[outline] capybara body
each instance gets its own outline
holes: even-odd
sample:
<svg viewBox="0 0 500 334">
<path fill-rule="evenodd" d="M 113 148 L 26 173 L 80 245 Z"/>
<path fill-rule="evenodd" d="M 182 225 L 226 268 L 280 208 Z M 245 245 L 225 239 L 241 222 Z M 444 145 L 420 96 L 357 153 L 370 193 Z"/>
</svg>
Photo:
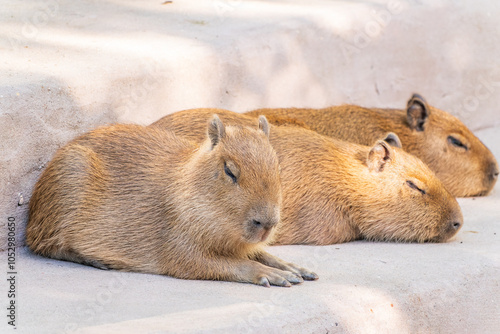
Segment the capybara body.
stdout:
<svg viewBox="0 0 500 334">
<path fill-rule="evenodd" d="M 392 147 L 388 142 L 399 145 L 399 139 L 393 133 L 386 136 L 387 141 L 379 140 L 371 147 L 340 141 L 300 127 L 290 126 L 272 126 L 270 140 L 280 160 L 283 199 L 281 221 L 274 240 L 275 244 L 312 244 L 321 245 L 345 242 L 360 239 L 409 242 L 444 241 L 456 234 L 463 222 L 460 208 L 455 199 L 422 161 L 397 147 Z M 170 129 L 195 141 L 203 140 L 203 120 L 209 115 L 216 112 L 226 124 L 248 125 L 256 121 L 252 117 L 224 110 L 214 109 L 194 109 L 168 115 L 149 126 Z"/>
<path fill-rule="evenodd" d="M 264 115 L 272 119 L 271 123 L 281 124 L 293 119 L 290 123 L 296 125 L 302 122 L 309 128 L 321 134 L 364 145 L 370 145 L 387 132 L 394 132 L 400 138 L 404 150 L 418 157 L 429 166 L 452 194 L 458 197 L 478 196 L 487 195 L 495 185 L 499 171 L 498 165 L 495 158 L 488 148 L 457 118 L 446 112 L 428 105 L 426 101 L 419 94 L 414 94 L 409 101 L 406 110 L 366 108 L 354 105 L 346 105 L 317 109 L 292 108 L 272 109 L 260 109 L 249 112 L 251 116 Z"/>
<path fill-rule="evenodd" d="M 207 123 L 211 115 L 207 115 L 205 122 L 205 140 L 198 145 L 181 138 L 167 130 L 133 125 L 115 125 L 94 130 L 77 138 L 59 150 L 38 181 L 30 201 L 30 211 L 26 234 L 27 243 L 31 250 L 44 256 L 87 264 L 102 268 L 170 275 L 179 278 L 239 281 L 269 286 L 269 284 L 285 286 L 318 277 L 313 273 L 281 260 L 265 252 L 262 247 L 270 241 L 280 217 L 281 193 L 278 159 L 269 142 L 269 125 L 264 117 L 254 121 L 251 128 L 225 126 L 216 115 Z"/>
</svg>

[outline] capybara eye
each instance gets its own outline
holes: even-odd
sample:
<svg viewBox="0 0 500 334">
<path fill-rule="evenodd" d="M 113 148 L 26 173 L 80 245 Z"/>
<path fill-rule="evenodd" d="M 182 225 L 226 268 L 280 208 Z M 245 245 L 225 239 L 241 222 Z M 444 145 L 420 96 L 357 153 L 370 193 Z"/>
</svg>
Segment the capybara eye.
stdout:
<svg viewBox="0 0 500 334">
<path fill-rule="evenodd" d="M 224 165 L 224 170 L 226 174 L 227 175 L 231 178 L 234 183 L 238 182 L 237 181 L 237 178 L 229 168 L 225 162 Z"/>
<path fill-rule="evenodd" d="M 426 193 L 426 191 L 422 189 L 421 189 L 413 182 L 409 180 L 407 180 L 406 183 L 409 187 L 422 193 L 422 195 L 425 195 Z"/>
<path fill-rule="evenodd" d="M 464 144 L 458 139 L 452 136 L 448 136 L 448 142 L 454 146 L 468 150 L 468 147 Z"/>
</svg>

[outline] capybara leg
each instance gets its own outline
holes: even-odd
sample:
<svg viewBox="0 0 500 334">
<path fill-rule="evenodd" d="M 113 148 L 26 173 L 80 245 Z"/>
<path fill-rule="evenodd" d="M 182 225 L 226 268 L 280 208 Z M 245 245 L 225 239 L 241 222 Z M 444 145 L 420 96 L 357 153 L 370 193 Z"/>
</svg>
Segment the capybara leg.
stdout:
<svg viewBox="0 0 500 334">
<path fill-rule="evenodd" d="M 304 268 L 298 266 L 292 263 L 287 262 L 280 259 L 264 251 L 260 251 L 262 252 L 257 253 L 254 259 L 259 262 L 265 265 L 283 270 L 292 272 L 306 280 L 317 280 L 318 276 L 317 274 Z"/>
<path fill-rule="evenodd" d="M 106 270 L 110 269 L 109 267 L 102 263 L 96 260 L 89 260 L 85 263 L 91 266 L 95 267 L 99 269 Z"/>
<path fill-rule="evenodd" d="M 71 250 L 68 250 L 56 255 L 55 257 L 60 259 L 74 262 L 95 267 L 99 269 L 106 270 L 110 269 L 110 267 L 100 261 L 93 259 L 89 259 L 83 256 L 82 256 L 76 252 Z"/>
<path fill-rule="evenodd" d="M 251 283 L 268 287 L 271 285 L 286 287 L 303 282 L 301 278 L 293 272 L 285 271 L 267 266 L 255 261 L 250 260 L 222 258 L 220 259 L 212 259 L 212 261 L 206 261 L 205 264 L 209 265 L 207 273 L 209 277 L 204 277 L 210 279 L 215 279 Z"/>
</svg>

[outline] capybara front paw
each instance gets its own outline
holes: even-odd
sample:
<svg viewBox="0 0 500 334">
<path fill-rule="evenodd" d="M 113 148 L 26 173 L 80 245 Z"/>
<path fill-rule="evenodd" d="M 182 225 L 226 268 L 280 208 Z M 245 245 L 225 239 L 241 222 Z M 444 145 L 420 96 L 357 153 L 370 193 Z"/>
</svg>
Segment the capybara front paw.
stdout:
<svg viewBox="0 0 500 334">
<path fill-rule="evenodd" d="M 302 267 L 296 265 L 292 263 L 288 263 L 287 266 L 286 270 L 290 271 L 301 277 L 305 280 L 310 280 L 308 281 L 316 280 L 319 278 L 317 274 Z"/>
<path fill-rule="evenodd" d="M 302 278 L 296 274 L 291 272 L 274 269 L 272 269 L 267 272 L 259 274 L 257 280 L 257 284 L 266 287 L 270 287 L 270 285 L 280 286 L 285 287 L 290 287 L 294 284 L 299 284 L 303 282 Z"/>
</svg>

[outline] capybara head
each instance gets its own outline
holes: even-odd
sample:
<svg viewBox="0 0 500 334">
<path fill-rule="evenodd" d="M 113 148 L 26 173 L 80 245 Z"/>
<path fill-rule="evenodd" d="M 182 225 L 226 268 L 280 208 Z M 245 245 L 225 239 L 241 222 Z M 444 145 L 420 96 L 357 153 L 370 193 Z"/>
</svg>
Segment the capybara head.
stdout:
<svg viewBox="0 0 500 334">
<path fill-rule="evenodd" d="M 487 147 L 457 118 L 443 111 L 428 105 L 421 95 L 414 94 L 408 102 L 407 109 L 407 123 L 415 140 L 405 142 L 405 149 L 415 154 L 428 164 L 431 168 L 447 187 L 450 192 L 459 197 L 487 195 L 495 185 L 499 173 L 499 169 L 496 159 Z M 464 177 L 456 177 L 460 174 Z"/>
<path fill-rule="evenodd" d="M 280 219 L 281 193 L 281 183 L 279 175 L 279 163 L 275 152 L 269 142 L 269 125 L 264 115 L 258 119 L 259 130 L 246 127 L 233 126 L 225 127 L 219 117 L 214 115 L 208 125 L 208 138 L 201 149 L 206 151 L 207 159 L 204 163 L 208 164 L 206 169 L 200 172 L 199 180 L 201 185 L 199 190 L 217 207 L 213 208 L 215 221 L 221 221 L 220 217 L 224 217 L 224 221 L 230 224 L 237 224 L 236 229 L 224 227 L 225 231 L 234 231 L 235 235 L 227 235 L 228 239 L 238 236 L 239 240 L 234 240 L 246 244 L 255 244 L 271 241 L 270 236 L 273 232 Z"/>
<path fill-rule="evenodd" d="M 370 182 L 363 186 L 363 193 L 368 195 L 369 200 L 364 202 L 361 211 L 363 218 L 359 227 L 362 236 L 367 239 L 382 239 L 398 241 L 437 242 L 445 241 L 455 235 L 463 224 L 463 217 L 458 203 L 432 171 L 419 159 L 401 149 L 401 144 L 398 137 L 394 133 L 389 133 L 384 140 L 377 141 L 365 157 L 359 157 L 366 160 L 366 175 Z"/>
</svg>

